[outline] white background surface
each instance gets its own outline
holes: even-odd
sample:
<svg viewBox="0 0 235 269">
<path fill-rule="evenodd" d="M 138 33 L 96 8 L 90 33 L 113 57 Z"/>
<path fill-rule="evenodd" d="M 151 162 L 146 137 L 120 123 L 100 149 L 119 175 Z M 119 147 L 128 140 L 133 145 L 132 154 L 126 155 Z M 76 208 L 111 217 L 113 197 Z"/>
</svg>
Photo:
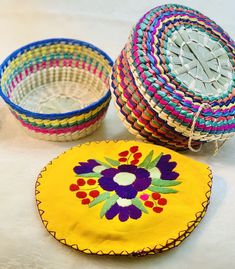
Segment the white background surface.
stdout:
<svg viewBox="0 0 235 269">
<path fill-rule="evenodd" d="M 77 142 L 59 143 L 36 140 L 26 135 L 9 112 L 4 103 L 0 101 L 0 269 L 64 269 L 87 268 L 92 269 L 121 268 L 136 269 L 143 268 L 147 269 L 154 268 L 168 269 L 205 268 L 210 269 L 235 268 L 235 231 L 234 227 L 235 219 L 235 175 L 234 170 L 235 152 L 235 138 L 226 143 L 217 156 L 213 157 L 213 144 L 204 147 L 202 152 L 198 154 L 186 153 L 194 158 L 205 162 L 210 165 L 214 173 L 214 183 L 210 207 L 204 219 L 197 229 L 177 248 L 161 255 L 142 258 L 110 257 L 103 257 L 89 256 L 72 250 L 58 243 L 44 228 L 40 220 L 34 201 L 34 185 L 38 174 L 45 164 L 57 155 L 74 145 L 87 141 L 109 139 L 133 139 L 134 137 L 126 131 L 118 117 L 112 103 L 101 128 L 91 136 Z M 132 26 L 146 11 L 157 5 L 167 3 L 167 1 L 139 0 L 106 0 L 72 0 L 34 1 L 26 0 L 22 1 L 16 0 L 12 1 L 0 0 L 0 62 L 14 50 L 32 41 L 53 37 L 67 37 L 80 39 L 90 42 L 103 49 L 114 59 L 123 47 Z M 235 38 L 234 0 L 196 0 L 194 1 L 171 1 L 192 6 L 213 19 Z"/>
</svg>

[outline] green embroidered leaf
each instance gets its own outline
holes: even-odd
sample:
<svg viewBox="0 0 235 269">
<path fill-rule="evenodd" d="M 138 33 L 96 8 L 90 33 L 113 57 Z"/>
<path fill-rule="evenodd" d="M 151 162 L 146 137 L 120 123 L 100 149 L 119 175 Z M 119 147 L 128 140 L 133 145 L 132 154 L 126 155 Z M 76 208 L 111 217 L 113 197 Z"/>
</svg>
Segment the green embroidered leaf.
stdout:
<svg viewBox="0 0 235 269">
<path fill-rule="evenodd" d="M 157 164 L 161 157 L 162 157 L 163 153 L 159 153 L 161 154 L 158 156 L 152 161 L 151 162 L 148 166 L 148 170 L 149 169 L 156 167 Z"/>
<path fill-rule="evenodd" d="M 98 173 L 87 173 L 85 174 L 76 174 L 80 177 L 87 178 L 99 178 L 102 176 Z"/>
<path fill-rule="evenodd" d="M 92 201 L 89 205 L 89 207 L 92 207 L 98 204 L 99 203 L 103 202 L 104 201 L 110 197 L 110 193 L 108 192 L 104 192 L 106 193 L 102 193 L 93 200 Z"/>
<path fill-rule="evenodd" d="M 105 167 L 109 168 L 112 167 L 108 164 L 99 160 L 94 160 L 101 165 L 105 166 Z"/>
<path fill-rule="evenodd" d="M 142 203 L 140 199 L 136 197 L 137 198 L 132 199 L 132 204 L 134 205 L 143 212 L 146 213 L 148 213 L 147 209 L 145 207 Z"/>
<path fill-rule="evenodd" d="M 115 194 L 113 195 L 107 199 L 101 210 L 100 215 L 101 218 L 105 215 L 108 210 L 114 205 L 119 198 L 118 195 Z"/>
<path fill-rule="evenodd" d="M 159 187 L 163 187 L 174 186 L 181 184 L 181 181 L 171 180 L 154 179 L 153 179 L 152 182 L 152 184 Z"/>
<path fill-rule="evenodd" d="M 139 166 L 140 167 L 146 168 L 147 170 L 149 163 L 150 165 L 151 159 L 152 161 L 153 153 L 154 153 L 152 149 L 149 154 L 148 154 L 144 160 Z"/>
<path fill-rule="evenodd" d="M 174 189 L 166 187 L 150 186 L 148 189 L 153 192 L 156 192 L 164 194 L 175 193 L 179 192 L 178 191 Z"/>
<path fill-rule="evenodd" d="M 120 164 L 120 162 L 119 161 L 108 158 L 105 158 L 107 162 L 108 162 L 113 166 L 119 166 Z"/>
</svg>

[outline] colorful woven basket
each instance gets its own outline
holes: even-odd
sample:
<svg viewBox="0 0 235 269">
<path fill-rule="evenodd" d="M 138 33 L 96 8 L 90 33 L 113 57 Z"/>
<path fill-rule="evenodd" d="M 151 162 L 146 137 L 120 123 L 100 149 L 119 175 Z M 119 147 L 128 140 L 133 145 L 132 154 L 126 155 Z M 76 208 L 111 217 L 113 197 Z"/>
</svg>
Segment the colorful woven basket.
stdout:
<svg viewBox="0 0 235 269">
<path fill-rule="evenodd" d="M 36 137 L 48 140 L 63 141 L 78 139 L 91 133 L 97 129 L 103 120 L 109 104 L 111 95 L 109 89 L 109 76 L 112 65 L 112 61 L 107 54 L 89 43 L 70 39 L 48 39 L 27 45 L 12 53 L 3 63 L 1 67 L 1 84 L 0 93 L 2 97 L 9 106 L 12 113 L 16 117 L 27 132 Z"/>
<path fill-rule="evenodd" d="M 189 148 L 195 151 L 199 149 L 202 143 L 212 141 L 226 140 L 234 134 L 235 130 L 235 101 L 234 90 L 235 44 L 228 35 L 214 22 L 197 11 L 184 6 L 173 4 L 169 4 L 152 9 L 142 17 L 132 31 L 127 43 L 113 66 L 111 86 L 119 113 L 124 123 L 130 131 L 139 137 L 161 145 L 165 145 L 171 148 L 181 150 Z"/>
</svg>

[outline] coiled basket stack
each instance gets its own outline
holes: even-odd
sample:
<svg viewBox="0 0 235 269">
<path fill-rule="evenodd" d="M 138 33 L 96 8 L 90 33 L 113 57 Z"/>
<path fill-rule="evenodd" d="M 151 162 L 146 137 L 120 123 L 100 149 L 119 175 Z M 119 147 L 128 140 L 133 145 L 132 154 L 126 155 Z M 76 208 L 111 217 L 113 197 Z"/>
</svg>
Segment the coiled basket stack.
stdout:
<svg viewBox="0 0 235 269">
<path fill-rule="evenodd" d="M 169 4 L 152 9 L 143 16 L 133 29 L 124 48 L 113 66 L 111 86 L 113 95 L 121 118 L 131 133 L 143 139 L 178 150 L 183 150 L 188 148 L 197 151 L 203 142 L 226 140 L 235 133 L 235 98 L 234 93 L 235 43 L 216 23 L 197 11 L 181 5 Z"/>
</svg>

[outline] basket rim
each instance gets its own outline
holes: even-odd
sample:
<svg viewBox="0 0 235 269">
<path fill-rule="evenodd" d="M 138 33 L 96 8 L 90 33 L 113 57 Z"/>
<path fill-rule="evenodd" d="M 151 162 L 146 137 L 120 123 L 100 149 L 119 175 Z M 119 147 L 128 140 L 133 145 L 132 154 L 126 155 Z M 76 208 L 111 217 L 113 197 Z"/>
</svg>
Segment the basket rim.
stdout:
<svg viewBox="0 0 235 269">
<path fill-rule="evenodd" d="M 102 50 L 95 46 L 90 43 L 76 39 L 66 38 L 52 38 L 48 39 L 45 39 L 29 43 L 19 48 L 14 51 L 4 60 L 0 66 L 0 82 L 1 80 L 4 69 L 9 65 L 9 63 L 17 57 L 19 53 L 30 51 L 34 47 L 36 48 L 47 44 L 68 43 L 74 45 L 78 45 L 89 48 L 94 51 L 102 55 L 108 62 L 111 68 L 113 64 L 113 60 L 109 56 L 109 55 Z M 85 107 L 81 109 L 71 111 L 63 113 L 41 113 L 33 112 L 29 110 L 25 109 L 18 105 L 14 103 L 3 93 L 1 85 L 0 86 L 0 95 L 5 102 L 14 110 L 21 114 L 25 114 L 26 116 L 31 117 L 43 119 L 58 119 L 70 117 L 88 112 L 94 109 L 103 103 L 111 97 L 111 93 L 109 87 L 106 93 L 101 98 Z"/>
</svg>

